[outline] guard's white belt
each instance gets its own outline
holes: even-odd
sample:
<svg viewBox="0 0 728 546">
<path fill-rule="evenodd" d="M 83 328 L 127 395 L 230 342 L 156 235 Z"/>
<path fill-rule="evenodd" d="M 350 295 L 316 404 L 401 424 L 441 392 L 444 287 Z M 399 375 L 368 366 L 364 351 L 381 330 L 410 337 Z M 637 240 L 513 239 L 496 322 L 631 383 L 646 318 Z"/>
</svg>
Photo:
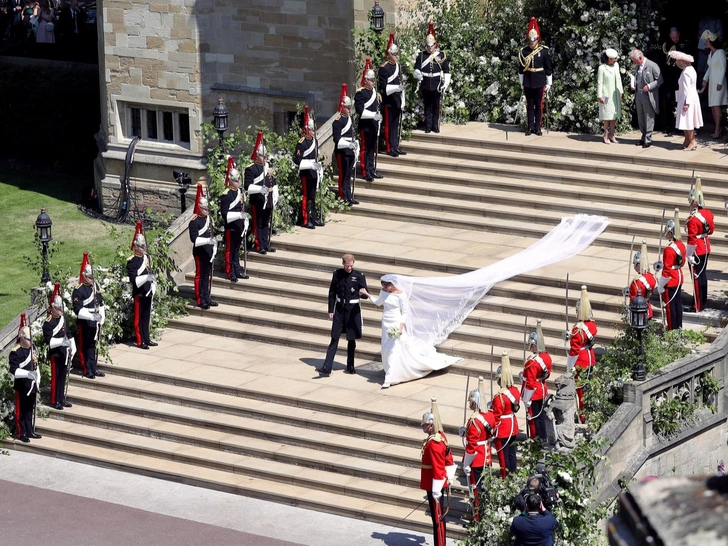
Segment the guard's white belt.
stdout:
<svg viewBox="0 0 728 546">
<path fill-rule="evenodd" d="M 423 73 L 422 75 L 425 77 L 440 77 L 442 73 L 438 72 L 436 73 Z"/>
<path fill-rule="evenodd" d="M 705 234 L 696 235 L 696 238 L 700 239 L 704 239 L 708 237 L 708 234 L 707 234 L 703 233 Z"/>
<path fill-rule="evenodd" d="M 681 266 L 673 265 L 675 266 L 670 266 L 670 268 L 668 269 L 677 270 L 681 269 Z"/>
<path fill-rule="evenodd" d="M 480 441 L 476 443 L 476 445 L 481 446 L 485 445 L 489 442 L 486 440 L 482 441 Z"/>
<path fill-rule="evenodd" d="M 505 414 L 501 415 L 501 418 L 513 418 L 514 416 L 514 414 L 512 413 L 508 414 Z"/>
<path fill-rule="evenodd" d="M 581 347 L 579 350 L 582 351 L 589 350 L 592 348 L 588 347 Z"/>
<path fill-rule="evenodd" d="M 353 300 L 348 300 L 348 303 L 352 304 L 359 303 L 360 301 L 360 299 L 351 299 Z M 340 303 L 343 301 L 338 297 L 337 296 L 336 300 L 339 304 Z"/>
</svg>

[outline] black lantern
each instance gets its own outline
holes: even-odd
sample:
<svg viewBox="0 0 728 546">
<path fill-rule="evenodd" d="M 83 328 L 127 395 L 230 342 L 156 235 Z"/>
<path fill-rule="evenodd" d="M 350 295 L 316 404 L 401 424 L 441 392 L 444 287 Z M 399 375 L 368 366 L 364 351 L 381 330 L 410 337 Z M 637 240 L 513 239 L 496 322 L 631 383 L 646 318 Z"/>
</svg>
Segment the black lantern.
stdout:
<svg viewBox="0 0 728 546">
<path fill-rule="evenodd" d="M 224 132 L 228 130 L 228 113 L 227 109 L 224 104 L 223 98 L 218 98 L 218 104 L 215 108 L 213 113 L 214 121 L 214 129 L 218 132 L 220 140 L 220 146 L 223 147 L 223 138 Z"/>
<path fill-rule="evenodd" d="M 41 283 L 44 284 L 49 283 L 51 279 L 48 271 L 47 262 L 47 251 L 48 243 L 52 241 L 51 228 L 52 230 L 52 222 L 50 218 L 46 213 L 46 208 L 42 208 L 36 220 L 35 226 L 38 232 L 39 240 L 42 245 L 42 272 Z"/>
<path fill-rule="evenodd" d="M 639 347 L 638 361 L 633 371 L 633 378 L 638 381 L 644 381 L 646 377 L 646 371 L 644 365 L 644 360 L 642 338 L 642 331 L 649 326 L 648 320 L 649 306 L 648 301 L 643 297 L 638 295 L 630 301 L 629 308 L 629 319 L 630 327 L 637 332 Z"/>
<path fill-rule="evenodd" d="M 381 32 L 384 30 L 385 22 L 385 13 L 383 9 L 379 4 L 379 0 L 375 0 L 375 4 L 369 13 L 370 24 L 370 28 L 376 32 Z"/>
</svg>

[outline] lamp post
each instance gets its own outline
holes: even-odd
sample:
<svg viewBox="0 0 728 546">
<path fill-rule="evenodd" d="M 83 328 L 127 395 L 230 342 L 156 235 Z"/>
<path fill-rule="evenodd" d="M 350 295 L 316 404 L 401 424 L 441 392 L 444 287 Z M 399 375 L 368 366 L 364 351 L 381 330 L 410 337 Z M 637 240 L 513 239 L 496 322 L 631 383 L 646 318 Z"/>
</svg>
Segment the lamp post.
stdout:
<svg viewBox="0 0 728 546">
<path fill-rule="evenodd" d="M 647 300 L 643 297 L 638 295 L 630 301 L 629 308 L 629 322 L 632 329 L 636 331 L 639 345 L 638 361 L 633 370 L 633 379 L 637 381 L 644 381 L 646 377 L 646 371 L 644 365 L 644 360 L 642 338 L 642 331 L 648 327 L 648 317 L 649 305 Z"/>
<path fill-rule="evenodd" d="M 378 33 L 384 31 L 385 21 L 385 13 L 383 9 L 379 6 L 380 0 L 375 0 L 375 4 L 369 13 L 370 25 L 371 29 Z"/>
<path fill-rule="evenodd" d="M 40 213 L 36 219 L 35 226 L 38 232 L 39 239 L 42 245 L 42 272 L 41 283 L 44 284 L 50 282 L 51 278 L 48 271 L 47 254 L 48 243 L 52 240 L 51 230 L 52 226 L 52 222 L 50 218 L 47 214 L 45 208 L 41 208 Z"/>
<path fill-rule="evenodd" d="M 223 98 L 218 98 L 218 104 L 215 108 L 213 113 L 214 123 L 214 127 L 219 135 L 219 144 L 221 148 L 224 148 L 223 138 L 225 130 L 228 130 L 228 111 L 224 103 Z"/>
</svg>

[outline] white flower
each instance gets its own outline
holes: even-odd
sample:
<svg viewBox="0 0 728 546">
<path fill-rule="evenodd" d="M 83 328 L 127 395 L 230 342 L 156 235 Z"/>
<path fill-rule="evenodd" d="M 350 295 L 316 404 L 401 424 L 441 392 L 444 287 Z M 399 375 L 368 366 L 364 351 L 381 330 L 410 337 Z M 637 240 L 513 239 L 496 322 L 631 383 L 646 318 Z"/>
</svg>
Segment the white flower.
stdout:
<svg viewBox="0 0 728 546">
<path fill-rule="evenodd" d="M 500 58 L 495 56 L 492 56 L 490 60 L 492 64 L 496 65 L 496 66 L 500 64 L 501 62 Z"/>
<path fill-rule="evenodd" d="M 497 95 L 499 91 L 499 83 L 500 82 L 496 81 L 490 85 L 486 88 L 484 94 L 489 95 Z"/>
<path fill-rule="evenodd" d="M 573 480 L 570 474 L 566 471 L 558 470 L 557 474 L 565 483 L 569 483 L 569 484 L 573 483 Z"/>
<path fill-rule="evenodd" d="M 581 20 L 585 22 L 588 21 L 589 17 L 589 13 L 585 11 L 582 15 L 581 18 Z"/>
<path fill-rule="evenodd" d="M 464 101 L 460 100 L 457 103 L 457 108 L 462 109 L 466 108 L 465 107 L 465 105 Z"/>
<path fill-rule="evenodd" d="M 512 47 L 516 47 L 518 44 L 515 39 L 512 38 L 510 41 L 511 48 Z"/>
<path fill-rule="evenodd" d="M 498 45 L 498 39 L 499 38 L 495 37 L 490 41 L 491 45 Z"/>
</svg>

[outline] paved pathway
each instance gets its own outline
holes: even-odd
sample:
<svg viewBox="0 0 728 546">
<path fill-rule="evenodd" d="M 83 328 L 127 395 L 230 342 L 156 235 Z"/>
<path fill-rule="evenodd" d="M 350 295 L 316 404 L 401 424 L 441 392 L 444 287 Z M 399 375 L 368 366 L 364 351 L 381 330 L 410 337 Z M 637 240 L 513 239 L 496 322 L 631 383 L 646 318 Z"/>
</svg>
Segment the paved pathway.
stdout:
<svg viewBox="0 0 728 546">
<path fill-rule="evenodd" d="M 331 515 L 162 480 L 26 453 L 13 451 L 9 456 L 0 456 L 0 533 L 1 543 L 16 546 L 36 546 L 42 544 L 85 546 L 184 546 L 212 544 L 231 544 L 247 546 L 430 546 L 432 538 L 413 531 L 396 529 L 363 521 Z"/>
</svg>

